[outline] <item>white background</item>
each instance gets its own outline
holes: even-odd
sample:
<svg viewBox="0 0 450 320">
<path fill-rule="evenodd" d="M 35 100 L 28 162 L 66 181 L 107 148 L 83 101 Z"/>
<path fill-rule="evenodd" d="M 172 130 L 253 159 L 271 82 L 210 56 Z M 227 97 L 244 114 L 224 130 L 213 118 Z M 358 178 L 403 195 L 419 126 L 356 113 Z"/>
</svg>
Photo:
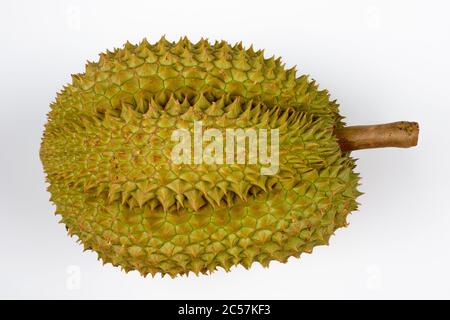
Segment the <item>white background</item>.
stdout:
<svg viewBox="0 0 450 320">
<path fill-rule="evenodd" d="M 449 167 L 450 127 L 450 6 L 448 1 L 231 1 L 22 1 L 2 0 L 0 7 L 0 298 L 250 298 L 296 299 L 311 298 L 450 298 L 450 171 Z M 399 120 L 416 120 L 421 126 L 419 146 L 412 149 L 387 149 L 354 152 L 362 178 L 360 209 L 349 218 L 350 228 L 337 230 L 328 247 L 317 247 L 311 255 L 304 255 L 299 259 L 291 258 L 287 264 L 272 263 L 268 270 L 255 264 L 249 272 L 239 266 L 228 273 L 220 271 L 209 276 L 172 278 L 143 278 L 135 272 L 126 274 L 111 266 L 103 266 L 92 252 L 82 252 L 82 247 L 66 235 L 65 229 L 54 215 L 38 154 L 41 135 L 50 103 L 63 85 L 70 81 L 70 74 L 82 72 L 86 60 L 96 60 L 99 52 L 122 45 L 126 40 L 136 43 L 146 36 L 153 43 L 164 34 L 172 41 L 186 35 L 195 42 L 202 36 L 212 40 L 224 39 L 232 43 L 242 40 L 244 44 L 266 49 L 267 55 L 282 56 L 288 67 L 297 65 L 299 72 L 311 75 L 338 100 L 349 124 L 381 123 Z"/>
</svg>

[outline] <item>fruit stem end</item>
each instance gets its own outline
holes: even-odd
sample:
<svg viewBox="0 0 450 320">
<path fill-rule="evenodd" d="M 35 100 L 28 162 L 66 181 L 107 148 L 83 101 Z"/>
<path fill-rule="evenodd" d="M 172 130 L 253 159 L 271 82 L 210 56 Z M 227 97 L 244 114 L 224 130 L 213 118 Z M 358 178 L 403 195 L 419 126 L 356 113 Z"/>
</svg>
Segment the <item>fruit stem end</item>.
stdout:
<svg viewBox="0 0 450 320">
<path fill-rule="evenodd" d="M 364 149 L 391 147 L 407 148 L 416 146 L 418 142 L 419 126 L 417 122 L 400 121 L 391 123 L 374 125 L 367 125 L 351 126 L 335 129 L 335 133 L 338 139 L 338 142 L 341 147 L 342 151 L 350 151 Z"/>
</svg>

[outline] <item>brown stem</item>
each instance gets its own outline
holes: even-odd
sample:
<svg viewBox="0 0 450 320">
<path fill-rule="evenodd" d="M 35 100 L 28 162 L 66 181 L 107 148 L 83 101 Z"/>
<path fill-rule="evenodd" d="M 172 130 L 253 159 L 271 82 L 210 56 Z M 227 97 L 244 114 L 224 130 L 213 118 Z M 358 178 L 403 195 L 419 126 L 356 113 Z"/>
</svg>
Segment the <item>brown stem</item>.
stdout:
<svg viewBox="0 0 450 320">
<path fill-rule="evenodd" d="M 401 121 L 386 124 L 374 125 L 370 125 L 352 126 L 336 129 L 335 132 L 342 150 L 345 151 L 374 148 L 395 147 L 406 148 L 416 146 L 418 141 L 419 127 L 418 123 L 412 122 Z"/>
</svg>

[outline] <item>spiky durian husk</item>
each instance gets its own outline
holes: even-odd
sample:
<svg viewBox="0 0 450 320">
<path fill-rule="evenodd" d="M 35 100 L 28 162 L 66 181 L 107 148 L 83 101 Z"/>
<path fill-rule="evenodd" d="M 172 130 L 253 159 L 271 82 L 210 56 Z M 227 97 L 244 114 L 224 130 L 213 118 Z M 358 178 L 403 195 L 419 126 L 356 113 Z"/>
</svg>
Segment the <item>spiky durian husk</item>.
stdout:
<svg viewBox="0 0 450 320">
<path fill-rule="evenodd" d="M 59 94 L 49 113 L 40 153 L 50 186 L 51 197 L 70 234 L 78 236 L 86 248 L 96 251 L 101 259 L 128 270 L 137 270 L 143 275 L 159 273 L 173 276 L 190 272 L 203 273 L 240 264 L 247 268 L 256 260 L 266 267 L 272 259 L 285 262 L 291 255 L 297 257 L 303 252 L 310 252 L 314 246 L 325 244 L 336 229 L 345 225 L 347 214 L 356 208 L 358 176 L 353 172 L 354 162 L 346 153 L 342 153 L 333 134 L 334 128 L 342 126 L 336 103 L 305 76 L 296 77 L 295 69 L 285 70 L 279 59 L 265 59 L 262 52 L 244 48 L 239 44 L 232 47 L 225 42 L 210 44 L 204 39 L 194 45 L 185 38 L 174 44 L 163 38 L 153 46 L 145 40 L 137 46 L 128 43 L 121 49 L 101 54 L 99 62 L 87 64 L 85 74 L 74 75 L 72 83 Z M 170 138 L 174 128 L 187 128 L 191 131 L 195 120 L 202 121 L 204 128 L 280 128 L 280 169 L 274 176 L 261 176 L 259 164 L 210 164 L 176 165 L 171 162 L 170 153 L 174 145 Z"/>
</svg>

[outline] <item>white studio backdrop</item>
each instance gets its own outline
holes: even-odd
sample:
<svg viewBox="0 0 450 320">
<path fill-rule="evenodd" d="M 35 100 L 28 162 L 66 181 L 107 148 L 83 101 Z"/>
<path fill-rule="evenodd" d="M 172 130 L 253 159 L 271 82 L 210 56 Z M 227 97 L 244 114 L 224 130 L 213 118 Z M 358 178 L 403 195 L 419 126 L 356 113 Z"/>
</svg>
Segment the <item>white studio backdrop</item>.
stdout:
<svg viewBox="0 0 450 320">
<path fill-rule="evenodd" d="M 450 298 L 450 208 L 449 132 L 450 104 L 450 5 L 448 1 L 234 1 L 19 1 L 5 0 L 0 3 L 0 98 L 0 298 L 107 298 L 160 299 L 243 298 L 248 299 L 377 298 Z M 102 266 L 93 252 L 82 252 L 82 247 L 67 235 L 64 227 L 53 214 L 55 208 L 50 202 L 38 153 L 43 128 L 50 103 L 73 73 L 83 72 L 85 60 L 96 60 L 99 52 L 121 46 L 128 40 L 134 44 L 145 37 L 152 43 L 164 35 L 172 42 L 185 35 L 195 42 L 203 37 L 263 48 L 268 56 L 281 56 L 288 67 L 297 65 L 299 74 L 307 73 L 336 98 L 348 124 L 372 124 L 403 120 L 418 121 L 421 127 L 419 146 L 411 149 L 370 150 L 354 152 L 362 178 L 360 209 L 349 217 L 349 228 L 338 230 L 327 247 L 317 247 L 312 254 L 290 259 L 287 264 L 272 263 L 268 270 L 255 264 L 248 272 L 241 267 L 233 268 L 231 274 L 220 271 L 208 276 L 142 278 L 137 272 L 125 273 L 110 265 Z"/>
</svg>

